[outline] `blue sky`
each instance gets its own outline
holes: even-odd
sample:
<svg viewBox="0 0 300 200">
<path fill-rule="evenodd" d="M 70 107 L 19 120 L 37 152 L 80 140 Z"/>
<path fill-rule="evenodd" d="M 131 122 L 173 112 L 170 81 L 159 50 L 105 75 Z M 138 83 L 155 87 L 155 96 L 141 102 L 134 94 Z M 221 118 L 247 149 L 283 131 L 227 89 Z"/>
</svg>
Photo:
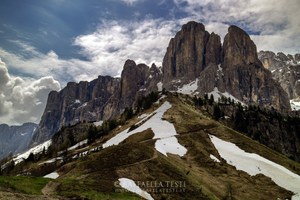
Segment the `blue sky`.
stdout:
<svg viewBox="0 0 300 200">
<path fill-rule="evenodd" d="M 191 20 L 202 22 L 208 31 L 218 33 L 223 39 L 230 24 L 236 24 L 248 32 L 257 45 L 258 50 L 271 50 L 276 52 L 281 51 L 292 54 L 300 52 L 300 13 L 300 4 L 298 0 L 281 1 L 277 0 L 161 0 L 43 0 L 1 0 L 0 5 L 0 75 L 0 123 L 18 124 L 27 121 L 38 122 L 45 106 L 47 95 L 50 90 L 58 90 L 70 81 L 90 80 L 100 75 L 119 76 L 126 59 L 133 59 L 138 63 L 143 62 L 149 65 L 154 62 L 160 66 L 169 41 L 183 24 Z"/>
</svg>

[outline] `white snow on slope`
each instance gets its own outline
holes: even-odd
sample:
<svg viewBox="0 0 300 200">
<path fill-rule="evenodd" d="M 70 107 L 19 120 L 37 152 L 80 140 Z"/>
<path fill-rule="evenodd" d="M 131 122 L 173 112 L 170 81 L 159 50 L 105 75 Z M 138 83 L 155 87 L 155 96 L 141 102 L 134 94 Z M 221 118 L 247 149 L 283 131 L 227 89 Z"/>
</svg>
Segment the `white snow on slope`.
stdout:
<svg viewBox="0 0 300 200">
<path fill-rule="evenodd" d="M 45 175 L 44 178 L 48 178 L 55 179 L 59 177 L 59 174 L 56 172 L 52 172 L 52 173 Z"/>
<path fill-rule="evenodd" d="M 83 140 L 72 146 L 67 149 L 69 151 L 76 149 L 76 148 L 85 144 L 87 144 L 88 140 L 86 139 L 84 140 Z"/>
<path fill-rule="evenodd" d="M 294 110 L 300 110 L 300 102 L 299 101 L 291 100 L 290 101 L 291 109 Z"/>
<path fill-rule="evenodd" d="M 253 153 L 248 153 L 238 147 L 234 144 L 220 139 L 213 135 L 209 135 L 212 142 L 222 158 L 225 159 L 227 163 L 237 168 L 237 170 L 241 170 L 246 172 L 252 176 L 259 174 L 263 174 L 266 176 L 271 178 L 277 185 L 295 193 L 292 199 L 296 200 L 296 194 L 299 198 L 300 190 L 300 176 L 290 171 L 284 167 L 273 162 L 257 154 Z"/>
<path fill-rule="evenodd" d="M 15 164 L 17 164 L 28 158 L 28 156 L 31 154 L 29 153 L 33 153 L 34 155 L 42 152 L 45 147 L 45 149 L 46 151 L 51 144 L 52 144 L 52 140 L 51 139 L 47 141 L 30 149 L 23 153 L 22 154 L 18 154 L 14 159 L 13 157 L 13 162 L 14 160 Z"/>
<path fill-rule="evenodd" d="M 183 85 L 180 89 L 179 87 L 177 91 L 178 93 L 187 94 L 192 94 L 197 90 L 198 86 L 198 80 L 199 82 L 198 77 L 197 79 L 188 84 Z"/>
<path fill-rule="evenodd" d="M 120 186 L 125 189 L 136 194 L 137 194 L 142 197 L 148 200 L 154 200 L 150 194 L 145 191 L 144 191 L 137 185 L 136 184 L 133 180 L 126 178 L 119 178 Z"/>
<path fill-rule="evenodd" d="M 138 115 L 138 119 L 142 119 L 148 117 L 150 115 L 148 114 L 144 114 L 146 113 L 143 114 L 139 116 Z"/>
<path fill-rule="evenodd" d="M 213 161 L 221 163 L 220 162 L 220 160 L 216 157 L 214 155 L 210 154 L 210 157 Z"/>
<path fill-rule="evenodd" d="M 162 91 L 163 87 L 163 85 L 161 81 L 157 83 L 157 85 L 158 91 Z"/>
<path fill-rule="evenodd" d="M 236 103 L 239 102 L 243 105 L 246 105 L 238 99 L 231 95 L 230 93 L 226 92 L 223 93 L 219 91 L 217 87 L 215 87 L 213 91 L 209 93 L 208 92 L 208 97 L 209 99 L 212 94 L 214 98 L 215 103 L 216 101 L 217 103 L 219 98 L 220 100 L 223 95 L 224 97 L 234 99 L 234 100 Z"/>
<path fill-rule="evenodd" d="M 96 126 L 101 126 L 103 123 L 103 121 L 96 121 L 98 122 L 94 122 L 92 123 Z"/>
<path fill-rule="evenodd" d="M 47 162 L 47 164 L 55 162 L 59 160 L 62 161 L 63 158 L 61 157 L 57 157 L 53 158 L 38 164 L 39 165 L 46 164 Z"/>
<path fill-rule="evenodd" d="M 160 139 L 156 141 L 155 146 L 156 150 L 160 152 L 166 156 L 167 156 L 167 153 L 176 154 L 180 156 L 184 156 L 186 153 L 186 148 L 179 144 L 177 138 L 173 136 L 174 137 L 164 138 Z"/>
<path fill-rule="evenodd" d="M 155 147 L 158 147 L 157 150 L 158 151 L 165 155 L 167 154 L 165 153 L 174 153 L 174 152 L 180 156 L 184 155 L 186 153 L 187 149 L 179 144 L 176 137 L 177 133 L 173 124 L 165 120 L 161 120 L 165 112 L 173 106 L 170 103 L 166 101 L 156 110 L 151 114 L 148 116 L 153 116 L 137 128 L 129 132 L 128 133 L 129 128 L 123 131 L 109 140 L 105 143 L 103 144 L 103 148 L 105 148 L 113 145 L 117 145 L 123 141 L 130 136 L 137 133 L 141 132 L 150 128 L 153 131 L 154 135 L 153 139 L 158 139 L 156 142 Z M 179 151 L 174 151 L 173 147 L 177 147 L 181 150 Z M 160 148 L 161 144 L 165 144 L 164 148 Z M 163 140 L 167 138 L 169 139 L 167 140 Z M 140 124 L 140 121 L 139 123 L 136 124 Z M 170 147 L 168 146 L 171 145 Z"/>
</svg>

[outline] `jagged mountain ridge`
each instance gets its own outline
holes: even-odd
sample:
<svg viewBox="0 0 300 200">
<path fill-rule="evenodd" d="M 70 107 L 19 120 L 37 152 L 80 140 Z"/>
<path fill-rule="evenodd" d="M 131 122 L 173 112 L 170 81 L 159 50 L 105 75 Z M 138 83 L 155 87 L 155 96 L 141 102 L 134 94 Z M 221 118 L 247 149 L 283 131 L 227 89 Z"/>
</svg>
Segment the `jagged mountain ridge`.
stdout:
<svg viewBox="0 0 300 200">
<path fill-rule="evenodd" d="M 164 87 L 168 90 L 173 90 L 179 85 L 186 84 L 193 81 L 198 77 L 198 88 L 194 91 L 203 95 L 212 91 L 216 87 L 222 92 L 228 92 L 238 99 L 247 104 L 256 104 L 267 107 L 273 107 L 279 110 L 290 110 L 289 100 L 286 94 L 277 82 L 273 80 L 270 72 L 264 68 L 257 55 L 256 46 L 247 33 L 241 29 L 235 26 L 230 26 L 224 40 L 223 47 L 219 36 L 213 33 L 209 34 L 205 29 L 204 25 L 194 22 L 190 22 L 184 26 L 171 40 L 163 61 L 163 79 Z"/>
<path fill-rule="evenodd" d="M 287 93 L 289 97 L 289 99 L 299 99 L 300 97 L 300 54 L 290 55 L 291 54 L 285 55 L 284 53 L 280 52 L 276 54 L 274 52 L 270 51 L 259 51 L 258 56 L 265 68 L 269 69 L 272 73 L 274 79 L 279 82 L 281 86 Z"/>
<path fill-rule="evenodd" d="M 6 124 L 0 124 L 0 144 L 1 148 L 0 153 L 0 160 L 10 154 L 16 154 L 21 152 L 27 149 L 31 141 L 34 134 L 34 130 L 36 129 L 38 125 L 34 123 L 24 123 L 23 125 L 17 126 L 10 126 Z"/>
<path fill-rule="evenodd" d="M 32 142 L 32 146 L 38 144 L 51 138 L 61 127 L 66 126 L 73 125 L 80 122 L 93 122 L 110 118 L 118 115 L 127 107 L 132 107 L 140 95 L 141 97 L 152 91 L 156 91 L 160 88 L 156 85 L 160 80 L 161 74 L 159 69 L 154 65 L 150 68 L 143 64 L 136 65 L 135 61 L 127 60 L 124 65 L 121 78 L 114 78 L 107 76 L 100 76 L 96 79 L 90 82 L 84 81 L 85 82 L 76 83 L 72 82 L 67 84 L 67 86 L 59 92 L 53 91 L 49 95 L 46 107 L 40 123 L 34 136 Z"/>
<path fill-rule="evenodd" d="M 272 107 L 282 111 L 286 111 L 290 110 L 289 100 L 286 94 L 277 82 L 273 80 L 270 72 L 264 68 L 257 56 L 256 47 L 248 34 L 241 29 L 235 26 L 230 26 L 222 47 L 220 36 L 214 33 L 209 34 L 202 23 L 190 22 L 182 26 L 182 28 L 170 42 L 163 61 L 162 72 L 154 65 L 150 68 L 143 64 L 137 64 L 133 61 L 129 60 L 125 62 L 121 78 L 101 77 L 91 82 L 69 83 L 64 89 L 59 92 L 50 92 L 46 108 L 38 128 L 33 139 L 32 145 L 40 143 L 48 139 L 63 126 L 71 125 L 81 121 L 96 121 L 110 118 L 119 114 L 127 107 L 133 107 L 139 97 L 151 92 L 164 88 L 168 90 L 175 90 L 193 81 L 198 80 L 194 94 L 202 94 L 212 92 L 216 86 L 221 92 L 228 92 L 238 99 L 248 104 L 257 104 L 261 106 Z"/>
</svg>

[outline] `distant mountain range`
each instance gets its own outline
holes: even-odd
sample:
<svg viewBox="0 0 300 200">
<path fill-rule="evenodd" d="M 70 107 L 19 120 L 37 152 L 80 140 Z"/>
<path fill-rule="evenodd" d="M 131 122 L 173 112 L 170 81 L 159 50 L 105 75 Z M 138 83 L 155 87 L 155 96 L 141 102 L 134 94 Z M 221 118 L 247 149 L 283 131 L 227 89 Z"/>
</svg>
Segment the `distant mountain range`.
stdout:
<svg viewBox="0 0 300 200">
<path fill-rule="evenodd" d="M 23 151 L 27 149 L 31 141 L 34 134 L 35 129 L 37 128 L 37 124 L 31 123 L 24 123 L 23 125 L 17 126 L 10 126 L 6 124 L 0 124 L 0 159 L 1 159 L 9 155 L 9 154 L 14 155 Z"/>
<path fill-rule="evenodd" d="M 259 51 L 258 56 L 265 68 L 269 69 L 272 73 L 274 79 L 280 83 L 281 87 L 285 90 L 288 95 L 289 99 L 298 102 L 300 102 L 300 54 L 290 55 L 291 54 L 285 55 L 284 53 L 280 52 L 276 54 L 274 52 L 268 51 Z"/>
</svg>

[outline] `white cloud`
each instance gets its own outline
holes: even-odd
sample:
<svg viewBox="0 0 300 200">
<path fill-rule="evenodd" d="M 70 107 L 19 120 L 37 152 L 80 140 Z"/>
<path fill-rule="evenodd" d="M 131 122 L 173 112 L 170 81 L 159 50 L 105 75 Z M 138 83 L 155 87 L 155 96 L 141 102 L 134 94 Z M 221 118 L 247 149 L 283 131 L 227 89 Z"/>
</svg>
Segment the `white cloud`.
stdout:
<svg viewBox="0 0 300 200">
<path fill-rule="evenodd" d="M 96 31 L 90 34 L 78 36 L 75 40 L 73 44 L 80 46 L 83 54 L 87 57 L 94 63 L 101 67 L 103 71 L 107 70 L 106 73 L 114 76 L 120 74 L 122 69 L 121 65 L 128 59 L 132 59 L 139 63 L 144 63 L 148 65 L 155 63 L 160 66 L 170 39 L 178 29 L 178 24 L 172 21 L 165 21 L 161 19 L 147 19 L 139 22 L 125 21 L 103 21 L 103 22 Z"/>
<path fill-rule="evenodd" d="M 22 74 L 26 74 L 32 77 L 37 78 L 47 76 L 53 76 L 57 80 L 64 86 L 67 82 L 74 81 L 81 81 L 78 78 L 85 74 L 89 81 L 97 77 L 96 75 L 105 74 L 103 70 L 98 68 L 97 63 L 95 63 L 74 58 L 72 59 L 62 59 L 53 51 L 51 51 L 46 54 L 44 54 L 36 50 L 28 44 L 20 45 L 21 51 L 27 53 L 15 54 L 7 51 L 0 47 L 0 55 L 9 67 L 9 68 Z M 25 50 L 30 49 L 30 51 Z M 25 49 L 21 48 L 26 47 Z"/>
<path fill-rule="evenodd" d="M 43 112 L 45 107 L 48 94 L 51 90 L 59 90 L 60 86 L 59 82 L 55 80 L 51 76 L 43 77 L 39 79 L 28 79 L 17 77 L 10 76 L 5 63 L 0 60 L 0 75 L 1 79 L 0 96 L 0 123 L 15 124 L 21 124 L 25 122 L 34 122 L 38 123 Z M 3 80 L 2 77 L 6 77 Z"/>
<path fill-rule="evenodd" d="M 120 0 L 123 2 L 127 4 L 128 5 L 133 5 L 133 4 L 138 2 L 142 0 Z"/>
<path fill-rule="evenodd" d="M 228 26 L 228 24 L 235 24 L 248 31 L 256 44 L 257 44 L 258 50 L 262 49 L 267 50 L 272 50 L 276 52 L 281 51 L 288 53 L 299 53 L 300 50 L 299 43 L 295 42 L 300 40 L 300 20 L 299 22 L 300 14 L 300 5 L 298 0 L 281 1 L 273 0 L 247 0 L 243 1 L 237 0 L 204 0 L 200 1 L 196 0 L 174 0 L 178 8 L 183 10 L 196 20 L 202 21 L 210 31 L 214 31 L 222 36 L 228 31 L 224 31 L 224 26 Z"/>
</svg>

